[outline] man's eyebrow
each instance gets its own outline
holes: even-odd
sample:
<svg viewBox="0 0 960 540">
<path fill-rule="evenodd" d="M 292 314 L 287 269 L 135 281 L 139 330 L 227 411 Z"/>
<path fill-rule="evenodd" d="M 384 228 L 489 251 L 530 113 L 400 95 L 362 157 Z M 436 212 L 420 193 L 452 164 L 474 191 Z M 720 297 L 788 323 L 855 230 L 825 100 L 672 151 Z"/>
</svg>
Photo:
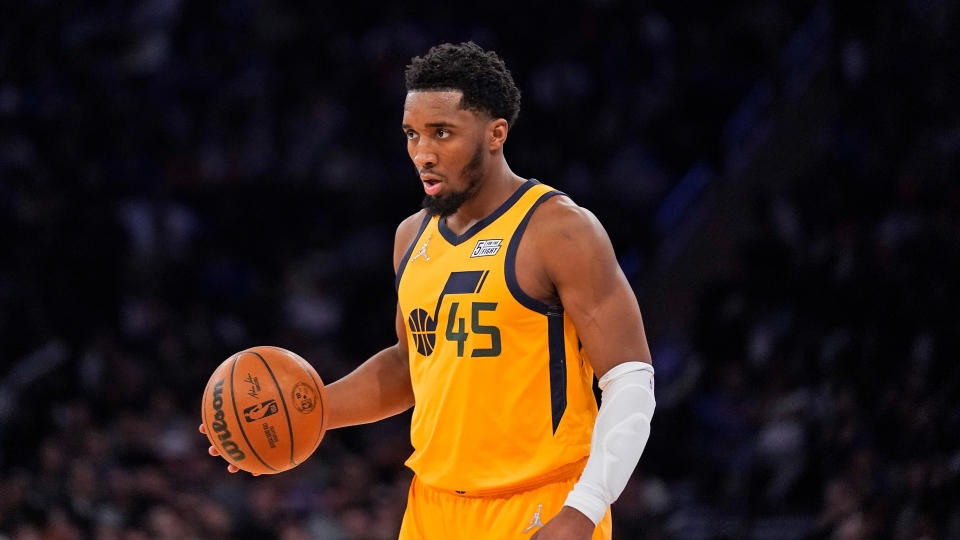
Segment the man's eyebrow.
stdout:
<svg viewBox="0 0 960 540">
<path fill-rule="evenodd" d="M 456 127 L 456 124 L 449 122 L 444 121 L 440 122 L 434 122 L 425 124 L 425 127 L 429 127 L 433 128 L 440 127 L 440 128 L 447 127 Z M 400 127 L 403 129 L 410 129 L 414 128 L 410 125 L 405 123 Z"/>
</svg>

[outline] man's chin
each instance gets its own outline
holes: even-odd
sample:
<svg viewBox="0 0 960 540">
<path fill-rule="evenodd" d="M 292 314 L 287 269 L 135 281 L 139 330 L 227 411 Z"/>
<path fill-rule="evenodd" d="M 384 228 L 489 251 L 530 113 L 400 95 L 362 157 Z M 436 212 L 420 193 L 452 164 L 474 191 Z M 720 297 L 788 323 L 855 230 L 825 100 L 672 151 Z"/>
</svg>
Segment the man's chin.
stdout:
<svg viewBox="0 0 960 540">
<path fill-rule="evenodd" d="M 446 217 L 456 212 L 463 204 L 469 200 L 478 192 L 481 181 L 482 161 L 482 148 L 479 146 L 468 164 L 464 168 L 462 176 L 466 181 L 467 187 L 462 191 L 455 191 L 437 196 L 426 195 L 422 202 L 422 207 L 432 216 Z"/>
<path fill-rule="evenodd" d="M 470 196 L 465 192 L 455 192 L 439 196 L 425 195 L 421 206 L 432 216 L 446 217 L 456 212 Z"/>
</svg>

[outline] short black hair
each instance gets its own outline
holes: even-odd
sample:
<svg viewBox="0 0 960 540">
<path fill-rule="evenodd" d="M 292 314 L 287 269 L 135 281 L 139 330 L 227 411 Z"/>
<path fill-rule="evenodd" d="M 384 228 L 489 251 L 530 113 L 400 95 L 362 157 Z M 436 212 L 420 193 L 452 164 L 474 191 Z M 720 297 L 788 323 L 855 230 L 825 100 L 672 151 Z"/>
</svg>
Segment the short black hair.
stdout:
<svg viewBox="0 0 960 540">
<path fill-rule="evenodd" d="M 433 47 L 423 56 L 414 57 L 406 69 L 405 78 L 407 91 L 445 91 L 454 90 L 463 92 L 460 108 L 489 114 L 493 118 L 504 118 L 512 128 L 520 112 L 520 92 L 504 62 L 495 52 L 484 50 L 473 41 L 458 44 L 444 43 Z"/>
</svg>

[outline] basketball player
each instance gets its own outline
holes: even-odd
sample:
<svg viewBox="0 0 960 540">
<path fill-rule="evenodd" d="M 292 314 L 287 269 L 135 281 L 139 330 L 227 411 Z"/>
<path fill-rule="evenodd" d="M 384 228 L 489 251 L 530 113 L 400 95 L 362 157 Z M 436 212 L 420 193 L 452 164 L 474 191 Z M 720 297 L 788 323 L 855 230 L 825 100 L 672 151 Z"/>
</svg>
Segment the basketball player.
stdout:
<svg viewBox="0 0 960 540">
<path fill-rule="evenodd" d="M 401 222 L 395 237 L 394 260 L 399 301 L 396 319 L 398 342 L 370 358 L 352 373 L 327 387 L 331 428 L 374 422 L 414 407 L 411 428 L 413 453 L 406 464 L 415 471 L 400 532 L 400 539 L 610 539 L 610 506 L 625 487 L 646 443 L 654 410 L 653 370 L 637 301 L 616 261 L 608 236 L 596 218 L 557 190 L 513 173 L 504 158 L 504 144 L 519 112 L 520 93 L 501 58 L 471 43 L 439 45 L 413 60 L 406 73 L 407 92 L 401 127 L 425 194 L 422 210 Z M 596 374 L 602 393 L 599 414 L 591 386 Z"/>
</svg>

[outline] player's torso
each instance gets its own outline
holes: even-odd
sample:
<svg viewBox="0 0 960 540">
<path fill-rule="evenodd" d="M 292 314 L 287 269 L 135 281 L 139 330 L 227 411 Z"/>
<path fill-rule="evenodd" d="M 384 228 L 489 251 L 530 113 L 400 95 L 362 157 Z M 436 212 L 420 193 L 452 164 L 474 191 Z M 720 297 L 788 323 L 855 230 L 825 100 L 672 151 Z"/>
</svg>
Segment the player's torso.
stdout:
<svg viewBox="0 0 960 540">
<path fill-rule="evenodd" d="M 515 265 L 520 237 L 536 204 L 558 193 L 534 181 L 528 181 L 498 210 L 461 235 L 454 235 L 437 217 L 426 220 L 398 271 L 399 304 L 406 321 L 411 377 L 416 400 L 411 429 L 414 452 L 408 463 L 426 484 L 449 490 L 477 493 L 525 485 L 587 456 L 596 407 L 592 392 L 592 372 L 581 356 L 575 329 L 560 306 L 548 306 L 526 295 L 517 283 Z"/>
</svg>

